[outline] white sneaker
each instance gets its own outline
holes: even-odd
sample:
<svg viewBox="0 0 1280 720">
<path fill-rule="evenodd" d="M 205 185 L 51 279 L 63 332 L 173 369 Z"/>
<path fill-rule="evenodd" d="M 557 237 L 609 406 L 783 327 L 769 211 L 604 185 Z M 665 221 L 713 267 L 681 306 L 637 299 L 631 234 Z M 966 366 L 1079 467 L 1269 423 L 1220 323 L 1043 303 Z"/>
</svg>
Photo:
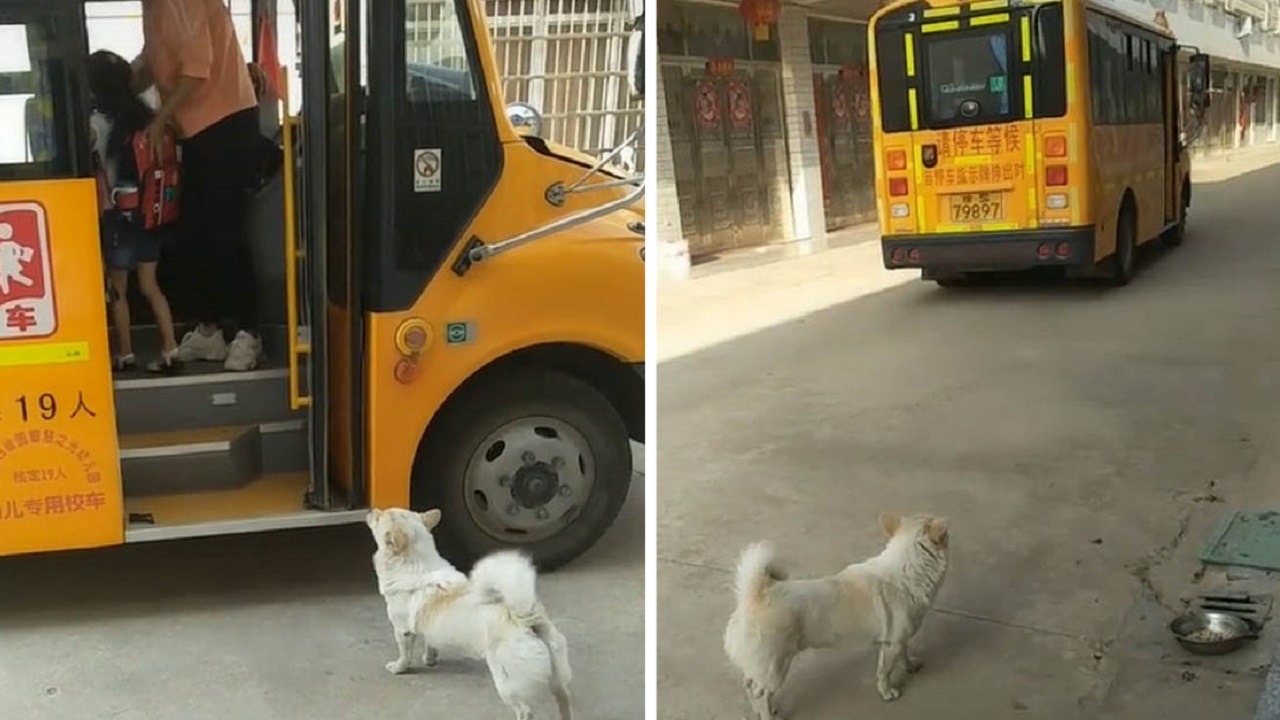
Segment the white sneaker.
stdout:
<svg viewBox="0 0 1280 720">
<path fill-rule="evenodd" d="M 192 330 L 185 334 L 179 346 L 177 360 L 184 362 L 202 361 L 217 362 L 224 361 L 228 355 L 228 346 L 220 330 L 215 332 L 211 335 L 205 335 L 197 330 Z"/>
<path fill-rule="evenodd" d="M 262 354 L 262 347 L 261 340 L 244 331 L 239 331 L 230 345 L 225 360 L 224 369 L 228 371 L 241 372 L 252 370 L 257 366 Z"/>
</svg>

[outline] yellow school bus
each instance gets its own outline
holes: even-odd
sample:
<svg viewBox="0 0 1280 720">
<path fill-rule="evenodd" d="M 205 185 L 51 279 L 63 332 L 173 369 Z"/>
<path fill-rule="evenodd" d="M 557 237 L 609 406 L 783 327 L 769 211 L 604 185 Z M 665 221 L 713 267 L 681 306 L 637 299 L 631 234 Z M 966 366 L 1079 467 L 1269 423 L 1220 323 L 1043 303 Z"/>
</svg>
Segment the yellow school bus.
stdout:
<svg viewBox="0 0 1280 720">
<path fill-rule="evenodd" d="M 1103 277 L 1120 286 L 1132 278 L 1137 247 L 1160 238 L 1175 246 L 1182 241 L 1191 196 L 1190 167 L 1179 109 L 1178 44 L 1168 31 L 1088 0 L 974 0 L 970 2 L 902 0 L 880 9 L 868 23 L 875 158 L 884 265 L 890 269 L 921 269 L 923 277 L 945 286 L 967 282 L 975 273 L 1061 267 L 1074 277 Z M 1190 59 L 1193 116 L 1204 112 L 1209 60 L 1197 51 Z"/>
<path fill-rule="evenodd" d="M 519 134 L 504 103 L 480 0 L 355 0 L 300 4 L 301 111 L 282 122 L 283 169 L 256 196 L 249 220 L 269 363 L 251 372 L 231 373 L 194 363 L 173 377 L 111 372 L 83 63 L 89 51 L 85 0 L 0 1 L 0 114 L 18 106 L 6 124 L 16 141 L 0 142 L 0 555 L 108 546 L 124 543 L 358 522 L 368 507 L 442 507 L 441 549 L 464 564 L 493 548 L 521 547 L 546 569 L 566 563 L 590 547 L 608 528 L 624 503 L 632 476 L 631 441 L 643 442 L 644 278 L 642 180 L 537 135 L 536 110 L 521 105 Z M 181 275 L 166 276 L 160 267 L 179 322 L 184 320 Z M 155 332 L 143 326 L 134 341 L 143 349 Z M 644 91 L 632 57 L 632 92 Z"/>
</svg>

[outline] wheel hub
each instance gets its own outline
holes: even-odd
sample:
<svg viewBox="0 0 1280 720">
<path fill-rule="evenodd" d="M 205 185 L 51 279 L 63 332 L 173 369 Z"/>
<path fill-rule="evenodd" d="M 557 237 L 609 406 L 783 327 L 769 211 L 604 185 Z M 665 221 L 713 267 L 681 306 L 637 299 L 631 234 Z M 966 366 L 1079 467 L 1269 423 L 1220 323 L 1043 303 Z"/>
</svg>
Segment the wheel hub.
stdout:
<svg viewBox="0 0 1280 720">
<path fill-rule="evenodd" d="M 545 505 L 558 495 L 560 486 L 559 476 L 548 463 L 538 461 L 521 468 L 517 471 L 513 479 L 511 489 L 512 498 L 524 509 L 535 509 Z"/>
<path fill-rule="evenodd" d="M 532 416 L 513 420 L 495 429 L 474 450 L 465 472 L 464 497 L 468 512 L 481 530 L 504 543 L 535 543 L 554 535 L 573 522 L 591 495 L 596 473 L 594 453 L 586 439 L 576 428 L 560 419 L 543 416 Z"/>
</svg>

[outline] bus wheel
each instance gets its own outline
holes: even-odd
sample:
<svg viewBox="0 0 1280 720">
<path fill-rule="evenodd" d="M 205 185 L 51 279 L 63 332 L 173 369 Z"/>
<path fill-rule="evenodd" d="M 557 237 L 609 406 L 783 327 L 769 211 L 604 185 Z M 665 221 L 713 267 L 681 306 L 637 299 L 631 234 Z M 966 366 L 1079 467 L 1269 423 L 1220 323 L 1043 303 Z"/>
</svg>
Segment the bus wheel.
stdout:
<svg viewBox="0 0 1280 720">
<path fill-rule="evenodd" d="M 415 465 L 412 493 L 414 509 L 441 508 L 443 517 L 435 535 L 446 556 L 464 566 L 497 549 L 514 548 L 528 553 L 539 567 L 546 571 L 569 562 L 593 546 L 617 518 L 629 489 L 632 471 L 631 447 L 624 422 L 605 396 L 586 383 L 563 373 L 534 369 L 522 369 L 491 375 L 453 399 L 437 422 Z"/>
<path fill-rule="evenodd" d="M 1116 234 L 1116 248 L 1111 263 L 1111 270 L 1108 280 L 1111 285 L 1117 287 L 1127 285 L 1134 275 L 1137 247 L 1135 214 L 1127 204 L 1122 210 L 1118 220 Z"/>
</svg>

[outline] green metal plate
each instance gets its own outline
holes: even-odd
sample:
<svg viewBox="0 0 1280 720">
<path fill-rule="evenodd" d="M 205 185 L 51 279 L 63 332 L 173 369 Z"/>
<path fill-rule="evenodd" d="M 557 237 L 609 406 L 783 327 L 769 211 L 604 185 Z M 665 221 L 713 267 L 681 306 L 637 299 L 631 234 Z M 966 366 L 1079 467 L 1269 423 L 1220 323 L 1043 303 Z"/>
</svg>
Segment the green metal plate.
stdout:
<svg viewBox="0 0 1280 720">
<path fill-rule="evenodd" d="M 1200 559 L 1204 564 L 1238 566 L 1269 570 L 1280 570 L 1280 512 L 1274 511 L 1257 512 L 1236 512 L 1226 518 L 1218 527 L 1204 547 Z"/>
</svg>

